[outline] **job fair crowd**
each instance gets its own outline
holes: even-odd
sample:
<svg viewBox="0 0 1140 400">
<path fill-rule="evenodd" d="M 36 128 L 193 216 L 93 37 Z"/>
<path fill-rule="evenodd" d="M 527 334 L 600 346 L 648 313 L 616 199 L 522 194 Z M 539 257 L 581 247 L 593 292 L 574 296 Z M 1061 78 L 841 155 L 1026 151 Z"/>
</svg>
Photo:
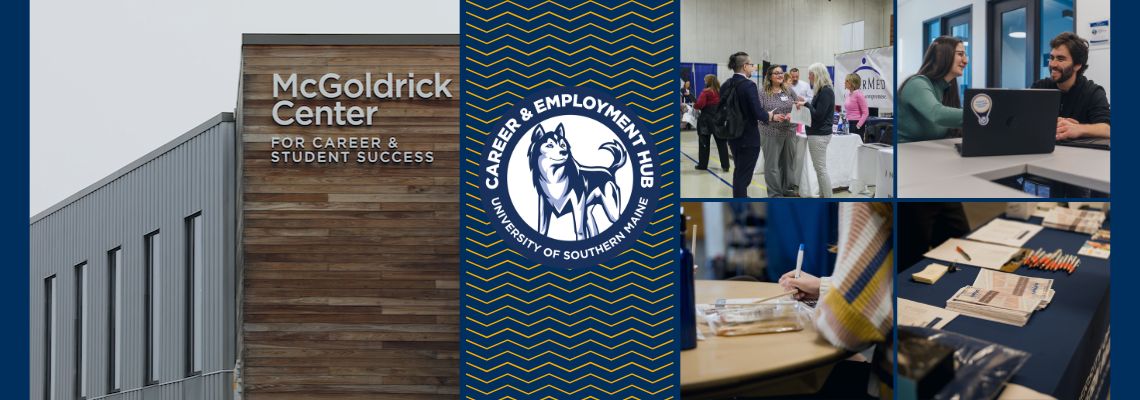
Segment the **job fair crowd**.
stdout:
<svg viewBox="0 0 1140 400">
<path fill-rule="evenodd" d="M 819 197 L 831 197 L 832 190 L 826 164 L 826 151 L 834 130 L 835 94 L 829 72 L 822 63 L 813 63 L 807 70 L 807 82 L 801 81 L 799 68 L 793 68 L 786 72 L 777 64 L 762 72 L 763 80 L 760 88 L 751 78 L 758 69 L 746 52 L 738 52 L 729 56 L 728 65 L 734 75 L 722 83 L 712 74 L 704 76 L 704 88 L 693 102 L 689 81 L 682 82 L 683 121 L 690 125 L 696 125 L 698 136 L 698 158 L 696 169 L 707 170 L 711 145 L 716 144 L 722 171 L 732 171 L 733 198 L 746 198 L 759 159 L 762 153 L 764 183 L 768 197 L 811 197 L 811 193 L 800 193 L 795 174 L 801 164 L 805 141 L 796 139 L 797 131 L 806 134 L 806 149 L 811 159 L 819 184 Z M 849 133 L 863 133 L 869 114 L 867 102 L 860 89 L 861 81 L 857 75 L 851 74 L 844 78 L 844 88 L 847 92 L 844 108 Z M 792 121 L 791 113 L 805 108 L 810 112 L 810 124 L 797 124 Z M 737 168 L 731 170 L 729 151 Z"/>
</svg>

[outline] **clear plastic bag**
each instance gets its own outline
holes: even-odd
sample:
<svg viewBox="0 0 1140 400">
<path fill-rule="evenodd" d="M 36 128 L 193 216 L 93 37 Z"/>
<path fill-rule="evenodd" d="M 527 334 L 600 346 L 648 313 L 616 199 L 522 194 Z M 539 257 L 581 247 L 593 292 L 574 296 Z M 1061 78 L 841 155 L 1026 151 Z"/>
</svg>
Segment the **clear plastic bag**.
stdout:
<svg viewBox="0 0 1140 400">
<path fill-rule="evenodd" d="M 1002 391 L 1006 383 L 1011 379 L 1030 357 L 1029 353 L 956 333 L 926 328 L 900 326 L 900 339 L 902 331 L 954 349 L 954 378 L 944 386 L 933 398 L 937 400 L 954 400 L 993 399 Z M 900 358 L 906 355 L 899 353 Z"/>
<path fill-rule="evenodd" d="M 792 300 L 781 300 L 755 304 L 729 305 L 704 309 L 703 317 L 712 332 L 718 336 L 739 336 L 746 335 L 800 331 L 810 324 L 810 318 L 811 310 L 799 302 Z"/>
</svg>

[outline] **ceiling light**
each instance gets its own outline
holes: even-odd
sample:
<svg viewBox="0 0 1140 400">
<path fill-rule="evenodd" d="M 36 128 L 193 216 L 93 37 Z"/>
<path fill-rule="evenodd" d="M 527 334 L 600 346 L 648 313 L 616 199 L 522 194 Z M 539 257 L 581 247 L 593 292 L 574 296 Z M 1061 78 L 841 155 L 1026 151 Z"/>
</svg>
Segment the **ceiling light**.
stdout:
<svg viewBox="0 0 1140 400">
<path fill-rule="evenodd" d="M 1026 32 L 1022 31 L 1014 31 L 1016 32 L 1011 32 L 1009 33 L 1009 37 L 1018 39 L 1022 39 L 1026 38 Z"/>
</svg>

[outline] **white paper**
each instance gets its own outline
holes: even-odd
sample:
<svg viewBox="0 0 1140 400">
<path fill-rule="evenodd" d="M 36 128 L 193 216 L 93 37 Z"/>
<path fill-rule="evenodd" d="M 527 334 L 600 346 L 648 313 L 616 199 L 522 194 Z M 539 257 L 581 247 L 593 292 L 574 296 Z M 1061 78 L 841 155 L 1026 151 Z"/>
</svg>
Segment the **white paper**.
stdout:
<svg viewBox="0 0 1140 400">
<path fill-rule="evenodd" d="M 898 324 L 905 326 L 924 327 L 936 329 L 941 329 L 960 314 L 943 308 L 929 305 L 901 298 L 898 298 Z"/>
<path fill-rule="evenodd" d="M 997 218 L 971 234 L 967 237 L 972 240 L 1022 248 L 1026 242 L 1043 229 L 1043 226 Z"/>
<path fill-rule="evenodd" d="M 1056 398 L 1016 384 L 1007 383 L 1004 389 L 999 396 L 997 400 L 1056 400 Z"/>
<path fill-rule="evenodd" d="M 811 113 L 809 109 L 805 106 L 797 109 L 794 105 L 790 114 L 791 118 L 791 122 L 795 124 L 802 124 L 808 127 L 812 126 L 811 125 Z"/>
<path fill-rule="evenodd" d="M 990 269 L 999 269 L 1007 263 L 1020 249 L 1018 248 L 961 239 L 951 238 L 936 248 L 931 250 L 923 255 L 926 257 L 944 261 Z M 968 260 L 956 250 L 960 246 L 972 259 Z"/>
</svg>

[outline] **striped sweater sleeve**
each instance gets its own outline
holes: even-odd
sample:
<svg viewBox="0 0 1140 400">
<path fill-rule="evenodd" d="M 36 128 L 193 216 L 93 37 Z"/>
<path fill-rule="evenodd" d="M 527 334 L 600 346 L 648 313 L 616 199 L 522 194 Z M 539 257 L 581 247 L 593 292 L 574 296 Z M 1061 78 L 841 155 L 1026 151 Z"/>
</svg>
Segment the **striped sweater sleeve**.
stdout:
<svg viewBox="0 0 1140 400">
<path fill-rule="evenodd" d="M 893 324 L 893 273 L 892 209 L 889 203 L 840 203 L 839 224 L 839 246 L 836 265 L 830 281 L 831 287 L 818 303 L 815 324 L 821 335 L 833 345 L 844 349 L 858 351 L 873 343 L 884 341 Z"/>
</svg>

